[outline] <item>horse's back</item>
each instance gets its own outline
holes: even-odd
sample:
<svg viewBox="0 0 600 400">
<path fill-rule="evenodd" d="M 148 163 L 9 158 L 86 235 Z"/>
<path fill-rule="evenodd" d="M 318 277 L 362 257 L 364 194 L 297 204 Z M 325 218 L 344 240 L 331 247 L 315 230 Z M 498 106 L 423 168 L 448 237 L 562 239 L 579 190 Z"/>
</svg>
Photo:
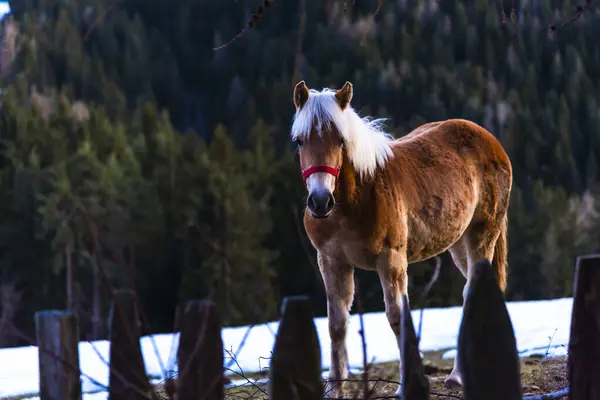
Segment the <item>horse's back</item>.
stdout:
<svg viewBox="0 0 600 400">
<path fill-rule="evenodd" d="M 452 171 L 459 171 L 463 173 L 465 169 L 471 170 L 476 169 L 481 173 L 506 175 L 512 182 L 512 169 L 509 157 L 496 137 L 491 133 L 481 126 L 471 121 L 462 119 L 449 119 L 451 120 L 431 122 L 418 127 L 405 136 L 396 140 L 394 144 L 394 151 L 399 158 L 398 163 L 412 167 L 417 167 L 420 172 L 426 173 L 430 171 L 443 177 Z"/>
<path fill-rule="evenodd" d="M 498 212 L 504 212 L 507 207 L 512 185 L 512 166 L 508 155 L 499 141 L 495 136 L 483 127 L 471 121 L 462 119 L 452 119 L 439 124 L 430 130 L 430 134 L 436 146 L 443 150 L 457 155 L 457 159 L 453 166 L 459 169 L 466 168 L 478 185 L 480 202 L 485 201 L 491 207 L 496 208 Z"/>
<path fill-rule="evenodd" d="M 463 119 L 451 119 L 443 121 L 437 121 L 424 124 L 416 128 L 403 137 L 395 140 L 396 147 L 418 142 L 447 151 L 449 150 L 458 152 L 462 155 L 469 155 L 477 158 L 483 161 L 484 157 L 490 157 L 489 160 L 495 160 L 504 164 L 510 168 L 510 161 L 507 154 L 498 140 L 495 136 L 483 127 L 474 122 Z"/>
</svg>

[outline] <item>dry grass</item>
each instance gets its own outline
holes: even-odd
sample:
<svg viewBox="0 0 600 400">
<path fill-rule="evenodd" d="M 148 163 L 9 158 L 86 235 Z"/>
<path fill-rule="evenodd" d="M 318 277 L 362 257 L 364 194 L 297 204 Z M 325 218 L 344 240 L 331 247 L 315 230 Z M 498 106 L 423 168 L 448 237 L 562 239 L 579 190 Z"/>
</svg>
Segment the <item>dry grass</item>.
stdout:
<svg viewBox="0 0 600 400">
<path fill-rule="evenodd" d="M 545 358 L 535 357 L 521 359 L 521 377 L 524 396 L 543 394 L 560 390 L 567 386 L 566 373 L 566 357 Z M 435 394 L 455 395 L 461 396 L 461 390 L 448 390 L 443 387 L 444 379 L 451 370 L 453 360 L 445 360 L 441 358 L 444 351 L 426 353 L 423 362 L 431 384 L 431 399 L 439 399 L 444 397 Z M 380 382 L 373 382 L 376 396 L 390 396 L 394 394 L 398 384 L 389 383 L 385 381 L 397 382 L 399 378 L 398 365 L 397 362 L 374 364 L 370 369 L 370 380 L 382 379 Z M 231 388 L 226 391 L 226 399 L 231 400 L 266 400 L 267 396 L 260 390 L 266 391 L 266 384 L 260 384 L 255 386 L 251 386 Z M 358 394 L 360 399 L 361 382 L 348 382 L 344 398 L 351 398 Z M 264 378 L 267 376 L 253 374 L 249 379 Z M 361 376 L 351 376 L 350 379 L 360 381 Z"/>
<path fill-rule="evenodd" d="M 560 390 L 568 385 L 566 373 L 566 357 L 554 358 L 548 359 L 531 357 L 522 361 L 522 373 L 523 391 L 526 396 L 551 392 Z"/>
<path fill-rule="evenodd" d="M 529 357 L 521 360 L 521 378 L 524 396 L 542 394 L 560 390 L 567 386 L 566 373 L 566 357 L 547 358 Z M 453 360 L 445 360 L 441 359 L 442 352 L 433 352 L 425 354 L 424 363 L 426 368 L 426 372 L 430 380 L 432 393 L 460 395 L 462 394 L 460 390 L 448 390 L 443 387 L 444 379 L 451 372 Z M 382 377 L 386 374 L 394 373 L 392 380 L 398 381 L 397 363 L 387 363 L 376 366 L 374 372 L 377 376 Z M 381 384 L 381 389 L 376 393 L 380 395 L 392 395 L 398 386 L 389 384 Z M 440 396 L 432 395 L 432 399 L 440 398 Z"/>
</svg>

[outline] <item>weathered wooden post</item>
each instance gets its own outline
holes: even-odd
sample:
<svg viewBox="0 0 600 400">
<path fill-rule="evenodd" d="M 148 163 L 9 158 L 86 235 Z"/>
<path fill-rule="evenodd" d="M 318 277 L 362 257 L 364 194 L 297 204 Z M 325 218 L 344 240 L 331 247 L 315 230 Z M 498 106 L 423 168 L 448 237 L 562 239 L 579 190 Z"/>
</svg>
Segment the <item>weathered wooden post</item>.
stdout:
<svg viewBox="0 0 600 400">
<path fill-rule="evenodd" d="M 215 302 L 193 300 L 188 302 L 182 316 L 181 323 L 178 353 L 178 400 L 224 400 L 223 369 L 224 365 L 223 348 L 221 333 L 221 324 Z"/>
<path fill-rule="evenodd" d="M 36 339 L 38 347 L 40 400 L 82 400 L 79 363 L 78 344 L 79 338 L 78 321 L 74 314 L 64 311 L 40 311 L 35 314 Z"/>
<path fill-rule="evenodd" d="M 108 400 L 138 400 L 152 398 L 152 390 L 146 373 L 139 340 L 140 336 L 139 322 L 135 294 L 130 290 L 120 290 L 115 292 L 114 301 L 112 305 L 110 319 L 110 345 L 109 390 Z"/>
<path fill-rule="evenodd" d="M 270 377 L 268 385 L 269 400 L 322 400 L 324 393 L 321 377 L 321 351 L 312 315 L 309 298 L 305 296 L 292 296 L 285 298 L 282 307 L 282 315 L 270 363 Z"/>
<path fill-rule="evenodd" d="M 463 391 L 466 400 L 521 400 L 520 367 L 514 332 L 504 299 L 489 261 L 485 259 L 476 262 L 474 276 L 471 281 L 464 309 L 458 340 L 458 353 L 463 381 Z"/>
<path fill-rule="evenodd" d="M 578 257 L 575 274 L 572 313 L 568 354 L 569 400 L 585 400 L 600 399 L 600 267 L 600 254 L 592 254 Z"/>
<path fill-rule="evenodd" d="M 407 295 L 403 295 L 402 300 L 401 335 L 401 346 L 402 350 L 401 357 L 402 374 L 401 378 L 402 394 L 402 399 L 409 400 L 428 400 L 430 393 L 430 386 L 428 378 L 425 375 L 418 347 L 418 343 L 412 319 Z"/>
</svg>

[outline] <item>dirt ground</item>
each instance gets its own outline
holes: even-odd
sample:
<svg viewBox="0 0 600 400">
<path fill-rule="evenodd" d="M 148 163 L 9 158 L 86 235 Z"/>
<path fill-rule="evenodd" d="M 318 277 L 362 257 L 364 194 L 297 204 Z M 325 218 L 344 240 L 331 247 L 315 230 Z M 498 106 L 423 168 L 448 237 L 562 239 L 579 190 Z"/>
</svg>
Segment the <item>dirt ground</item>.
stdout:
<svg viewBox="0 0 600 400">
<path fill-rule="evenodd" d="M 530 357 L 521 359 L 521 381 L 524 396 L 536 395 L 558 391 L 567 386 L 565 357 L 548 358 Z M 450 390 L 443 387 L 444 379 L 451 370 L 453 361 L 441 359 L 442 352 L 425 353 L 423 361 L 431 386 L 431 399 L 461 398 L 461 390 Z M 382 379 L 378 382 L 374 382 L 376 397 L 389 396 L 393 395 L 398 385 L 385 381 L 397 382 L 399 377 L 397 361 L 391 363 L 375 364 L 370 371 L 370 380 Z M 226 389 L 226 400 L 259 400 L 267 399 L 265 383 L 234 388 Z M 351 399 L 357 395 L 361 398 L 361 383 L 355 382 L 348 382 L 343 398 Z M 361 380 L 362 376 L 351 376 L 350 379 Z"/>
<path fill-rule="evenodd" d="M 523 395 L 527 396 L 548 393 L 560 390 L 567 386 L 565 357 L 550 358 L 530 357 L 521 360 L 521 378 Z M 461 389 L 451 390 L 444 388 L 444 380 L 451 370 L 453 361 L 440 359 L 442 352 L 426 354 L 423 362 L 430 381 L 431 399 L 449 397 L 444 395 L 461 396 Z M 372 372 L 374 376 L 387 380 L 398 381 L 397 362 L 375 365 Z M 382 396 L 393 395 L 398 384 L 377 383 L 376 395 Z M 353 396 L 350 389 L 349 397 Z"/>
</svg>

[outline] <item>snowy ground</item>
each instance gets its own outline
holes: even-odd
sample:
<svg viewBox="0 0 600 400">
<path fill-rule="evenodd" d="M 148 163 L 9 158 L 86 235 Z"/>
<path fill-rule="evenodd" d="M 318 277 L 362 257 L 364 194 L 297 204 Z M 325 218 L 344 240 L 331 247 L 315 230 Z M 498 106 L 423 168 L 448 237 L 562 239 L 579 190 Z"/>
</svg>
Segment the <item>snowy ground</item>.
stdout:
<svg viewBox="0 0 600 400">
<path fill-rule="evenodd" d="M 512 302 L 507 305 L 516 335 L 518 349 L 522 356 L 537 354 L 553 356 L 566 354 L 571 316 L 572 297 L 548 301 Z M 223 328 L 222 336 L 226 352 L 225 361 L 234 371 L 255 372 L 268 368 L 270 356 L 278 323 L 271 323 L 254 326 L 250 331 L 244 346 L 237 350 L 249 327 Z M 38 347 L 29 346 L 20 348 L 0 349 L 0 398 L 22 395 L 36 396 L 38 389 Z M 443 357 L 454 358 L 456 341 L 462 313 L 460 307 L 425 309 L 423 318 L 422 337 L 420 348 L 421 352 L 448 349 Z M 84 400 L 103 400 L 108 397 L 104 391 L 108 382 L 108 370 L 105 360 L 108 360 L 109 343 L 105 341 L 92 342 L 82 342 L 79 346 L 83 388 L 85 393 Z M 364 314 L 368 359 L 377 362 L 394 361 L 399 359 L 396 342 L 384 313 Z M 174 373 L 178 338 L 178 334 L 162 334 L 153 336 L 159 355 L 158 359 L 150 336 L 141 338 L 141 344 L 147 371 L 156 381 L 162 380 L 164 370 Z M 359 320 L 357 315 L 353 315 L 348 326 L 348 339 L 349 361 L 352 369 L 359 369 L 362 364 L 361 341 L 359 334 Z M 322 364 L 324 371 L 329 368 L 330 344 L 326 318 L 316 318 L 315 323 L 322 351 Z M 412 315 L 417 330 L 421 310 L 413 310 Z M 231 353 L 235 354 L 235 364 L 230 357 Z"/>
<path fill-rule="evenodd" d="M 8 2 L 0 2 L 0 20 L 5 15 L 10 12 L 10 8 Z"/>
</svg>

